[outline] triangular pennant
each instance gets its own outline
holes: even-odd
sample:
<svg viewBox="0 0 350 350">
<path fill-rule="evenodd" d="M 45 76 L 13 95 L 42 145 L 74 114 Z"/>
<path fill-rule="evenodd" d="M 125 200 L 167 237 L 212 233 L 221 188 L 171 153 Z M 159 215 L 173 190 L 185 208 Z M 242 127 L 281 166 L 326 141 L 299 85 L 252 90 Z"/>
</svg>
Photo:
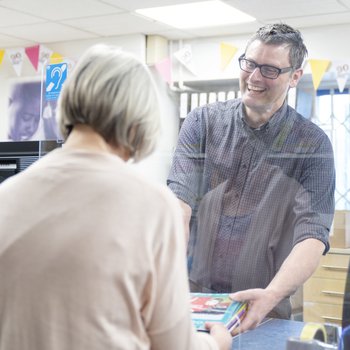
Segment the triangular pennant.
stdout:
<svg viewBox="0 0 350 350">
<path fill-rule="evenodd" d="M 10 60 L 11 64 L 15 71 L 17 75 L 18 76 L 22 75 L 21 74 L 24 57 L 25 53 L 24 48 L 14 48 L 12 49 L 7 49 L 6 52 Z"/>
<path fill-rule="evenodd" d="M 163 60 L 154 64 L 155 67 L 158 72 L 163 79 L 165 81 L 169 84 L 173 83 L 172 82 L 171 62 L 170 58 L 167 58 Z"/>
<path fill-rule="evenodd" d="M 226 68 L 229 64 L 233 58 L 236 53 L 238 49 L 238 48 L 235 47 L 229 44 L 223 43 L 221 43 L 220 46 L 221 60 L 220 67 L 222 71 L 226 69 Z"/>
<path fill-rule="evenodd" d="M 192 52 L 191 46 L 189 45 L 185 45 L 183 48 L 174 53 L 174 57 L 184 66 L 193 74 L 196 75 L 193 63 Z"/>
<path fill-rule="evenodd" d="M 38 68 L 39 56 L 40 45 L 36 45 L 34 46 L 33 46 L 25 48 L 25 52 L 30 61 L 37 72 Z"/>
<path fill-rule="evenodd" d="M 38 72 L 41 72 L 43 69 L 45 65 L 49 63 L 50 57 L 53 51 L 43 45 L 40 45 L 39 56 L 38 68 Z"/>
<path fill-rule="evenodd" d="M 337 77 L 337 80 L 338 88 L 341 94 L 343 92 L 347 81 L 349 77 L 349 74 L 348 74 L 341 76 Z"/>
<path fill-rule="evenodd" d="M 0 50 L 0 66 L 3 60 L 3 58 L 5 54 L 5 50 Z"/>
<path fill-rule="evenodd" d="M 327 70 L 329 66 L 331 61 L 327 60 L 311 59 L 308 60 L 308 61 L 310 65 L 312 74 L 312 78 L 315 91 L 316 90 L 317 90 L 324 74 Z"/>
<path fill-rule="evenodd" d="M 70 73 L 74 67 L 76 63 L 75 61 L 68 58 L 65 58 L 64 61 L 64 63 L 67 63 L 67 74 L 71 74 Z"/>
<path fill-rule="evenodd" d="M 350 74 L 350 70 L 349 63 L 346 62 L 334 61 L 332 63 L 331 71 L 335 73 L 339 91 L 343 93 L 345 86 Z"/>
<path fill-rule="evenodd" d="M 55 52 L 51 54 L 50 59 L 50 64 L 55 64 L 62 63 L 63 61 L 63 56 L 58 53 Z"/>
</svg>

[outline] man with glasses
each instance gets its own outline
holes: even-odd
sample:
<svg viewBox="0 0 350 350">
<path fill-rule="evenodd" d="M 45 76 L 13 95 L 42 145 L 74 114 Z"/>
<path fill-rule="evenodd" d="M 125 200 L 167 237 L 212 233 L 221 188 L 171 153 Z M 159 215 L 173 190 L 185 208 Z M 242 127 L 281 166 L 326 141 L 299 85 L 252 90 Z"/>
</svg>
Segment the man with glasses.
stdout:
<svg viewBox="0 0 350 350">
<path fill-rule="evenodd" d="M 189 113 L 182 126 L 167 184 L 180 200 L 188 233 L 188 265 L 191 290 L 199 292 L 236 292 L 231 296 L 237 301 L 249 301 L 249 310 L 241 325 L 241 332 L 255 327 L 267 316 L 289 319 L 291 315 L 290 296 L 309 278 L 319 264 L 320 257 L 329 250 L 328 237 L 334 211 L 335 172 L 332 146 L 326 134 L 317 126 L 304 118 L 287 104 L 288 89 L 296 87 L 303 73 L 302 67 L 307 51 L 299 31 L 280 23 L 263 26 L 258 30 L 248 42 L 245 52 L 239 59 L 241 98 L 207 105 L 196 109 Z"/>
</svg>

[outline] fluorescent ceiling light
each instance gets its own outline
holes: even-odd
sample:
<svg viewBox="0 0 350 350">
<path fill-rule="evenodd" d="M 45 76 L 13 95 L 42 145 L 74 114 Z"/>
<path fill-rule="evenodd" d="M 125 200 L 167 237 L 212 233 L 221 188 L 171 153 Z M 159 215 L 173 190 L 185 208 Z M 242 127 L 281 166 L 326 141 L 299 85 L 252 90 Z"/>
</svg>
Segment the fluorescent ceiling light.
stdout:
<svg viewBox="0 0 350 350">
<path fill-rule="evenodd" d="M 251 22 L 256 19 L 218 0 L 214 0 L 212 1 L 206 1 L 176 5 L 141 9 L 136 10 L 137 13 L 149 18 L 180 29 L 219 26 Z"/>
</svg>

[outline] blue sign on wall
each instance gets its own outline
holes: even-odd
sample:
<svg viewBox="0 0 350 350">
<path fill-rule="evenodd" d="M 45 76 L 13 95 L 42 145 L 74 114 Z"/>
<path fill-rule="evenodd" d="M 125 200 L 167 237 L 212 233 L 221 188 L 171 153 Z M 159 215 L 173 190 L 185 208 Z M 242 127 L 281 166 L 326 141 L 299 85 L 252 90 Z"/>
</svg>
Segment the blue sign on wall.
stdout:
<svg viewBox="0 0 350 350">
<path fill-rule="evenodd" d="M 62 63 L 60 64 L 56 64 L 48 65 L 46 68 L 45 94 L 46 100 L 57 100 L 61 90 L 63 84 L 67 77 L 67 63 Z"/>
</svg>

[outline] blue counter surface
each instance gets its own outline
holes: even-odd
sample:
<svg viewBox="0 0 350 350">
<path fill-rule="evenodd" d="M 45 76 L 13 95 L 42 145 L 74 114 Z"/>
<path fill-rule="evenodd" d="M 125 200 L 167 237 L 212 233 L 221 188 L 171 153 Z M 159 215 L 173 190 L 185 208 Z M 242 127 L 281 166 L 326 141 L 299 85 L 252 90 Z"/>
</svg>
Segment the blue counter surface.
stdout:
<svg viewBox="0 0 350 350">
<path fill-rule="evenodd" d="M 234 350 L 284 350 L 286 347 L 286 342 L 289 337 L 299 337 L 303 328 L 306 323 L 296 321 L 273 319 L 266 320 L 255 329 L 234 337 L 232 348 Z"/>
</svg>

